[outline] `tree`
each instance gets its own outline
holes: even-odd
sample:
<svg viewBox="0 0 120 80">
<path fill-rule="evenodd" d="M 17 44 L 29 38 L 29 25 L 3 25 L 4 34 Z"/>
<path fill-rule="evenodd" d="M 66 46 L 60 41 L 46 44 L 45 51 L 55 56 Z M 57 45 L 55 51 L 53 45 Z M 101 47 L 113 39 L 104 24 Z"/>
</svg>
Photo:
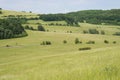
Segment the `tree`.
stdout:
<svg viewBox="0 0 120 80">
<path fill-rule="evenodd" d="M 7 19 L 0 19 L 0 39 L 7 39 L 11 38 L 20 37 L 27 36 L 27 34 L 22 25 L 19 19 L 15 18 L 9 18 Z"/>
<path fill-rule="evenodd" d="M 78 38 L 75 39 L 75 44 L 78 44 L 80 42 Z"/>
<path fill-rule="evenodd" d="M 89 33 L 92 34 L 99 34 L 99 31 L 95 29 L 89 29 Z"/>
<path fill-rule="evenodd" d="M 44 27 L 41 25 L 38 26 L 38 31 L 45 31 Z"/>
</svg>

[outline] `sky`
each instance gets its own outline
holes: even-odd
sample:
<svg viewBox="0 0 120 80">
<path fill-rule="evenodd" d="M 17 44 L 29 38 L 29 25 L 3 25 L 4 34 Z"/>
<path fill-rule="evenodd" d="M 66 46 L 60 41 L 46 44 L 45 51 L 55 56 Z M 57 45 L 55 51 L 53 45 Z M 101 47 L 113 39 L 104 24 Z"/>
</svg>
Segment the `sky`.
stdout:
<svg viewBox="0 0 120 80">
<path fill-rule="evenodd" d="M 40 14 L 46 13 L 44 14 L 53 13 L 65 13 L 70 12 L 83 10 L 96 9 L 105 9 L 103 10 L 110 9 L 120 9 L 120 0 L 0 0 L 0 6 L 2 9 L 9 10 L 24 11 L 31 11 L 35 13 L 42 13 Z"/>
</svg>

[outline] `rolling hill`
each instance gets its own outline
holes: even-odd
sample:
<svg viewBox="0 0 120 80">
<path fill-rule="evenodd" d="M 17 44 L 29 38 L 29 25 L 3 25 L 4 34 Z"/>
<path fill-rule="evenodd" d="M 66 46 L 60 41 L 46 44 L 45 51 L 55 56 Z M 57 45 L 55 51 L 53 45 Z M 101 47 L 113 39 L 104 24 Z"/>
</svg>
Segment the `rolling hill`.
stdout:
<svg viewBox="0 0 120 80">
<path fill-rule="evenodd" d="M 120 75 L 120 62 L 119 64 L 120 58 L 120 37 L 112 35 L 113 34 L 120 31 L 119 26 L 107 25 L 95 25 L 87 23 L 80 23 L 80 27 L 76 27 L 63 25 L 62 26 L 52 25 L 48 25 L 52 23 L 57 24 L 55 23 L 62 24 L 66 24 L 66 22 L 64 21 L 54 21 L 32 20 L 28 20 L 27 23 L 23 24 L 23 26 L 27 25 L 31 26 L 35 29 L 37 29 L 38 23 L 42 24 L 46 30 L 45 32 L 40 31 L 28 30 L 25 31 L 29 34 L 28 35 L 27 37 L 17 38 L 10 39 L 0 40 L 0 80 L 119 80 L 120 78 L 119 73 Z M 99 31 L 103 30 L 105 31 L 105 35 L 97 34 L 88 34 L 90 33 L 84 34 L 83 32 L 84 30 L 88 30 L 91 29 L 96 29 Z M 25 17 L 26 16 L 30 14 L 32 18 L 33 17 L 38 15 L 37 14 L 27 13 L 23 13 Z M 40 44 L 46 41 L 50 41 L 52 45 L 42 45 Z M 85 48 L 90 46 L 91 50 L 84 50 L 80 51 L 79 48 Z M 78 38 L 82 43 L 75 44 L 75 39 Z M 9 15 L 9 10 L 8 12 L 4 14 L 4 13 L 1 15 Z M 94 41 L 95 43 L 94 44 L 88 43 L 90 41 Z M 10 11 L 10 13 L 14 15 L 15 11 Z M 17 15 L 21 15 L 22 13 L 17 12 Z M 67 43 L 62 42 L 66 39 Z M 103 42 L 107 39 L 108 43 Z"/>
</svg>

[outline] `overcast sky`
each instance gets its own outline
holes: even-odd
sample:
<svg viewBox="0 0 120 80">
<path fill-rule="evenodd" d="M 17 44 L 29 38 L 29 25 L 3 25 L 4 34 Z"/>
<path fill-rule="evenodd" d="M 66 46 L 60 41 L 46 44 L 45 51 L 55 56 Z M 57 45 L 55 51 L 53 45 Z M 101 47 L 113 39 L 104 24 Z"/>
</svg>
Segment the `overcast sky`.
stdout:
<svg viewBox="0 0 120 80">
<path fill-rule="evenodd" d="M 63 13 L 68 12 L 81 10 L 96 9 L 117 9 L 115 8 L 119 9 L 120 7 L 120 0 L 0 0 L 0 7 L 7 10 L 11 10 L 24 11 L 32 11 L 38 13 Z"/>
</svg>

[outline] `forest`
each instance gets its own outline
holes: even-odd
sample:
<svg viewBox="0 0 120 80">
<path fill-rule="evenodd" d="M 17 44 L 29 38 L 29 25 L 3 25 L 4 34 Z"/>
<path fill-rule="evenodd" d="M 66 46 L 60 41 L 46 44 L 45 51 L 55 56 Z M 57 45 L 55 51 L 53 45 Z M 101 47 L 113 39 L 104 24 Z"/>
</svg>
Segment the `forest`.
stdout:
<svg viewBox="0 0 120 80">
<path fill-rule="evenodd" d="M 16 18 L 10 18 L 6 19 L 0 19 L 0 39 L 6 39 L 20 37 L 27 36 L 27 34 L 23 27 L 20 19 Z"/>
<path fill-rule="evenodd" d="M 86 10 L 74 12 L 72 12 L 64 14 L 44 14 L 40 15 L 40 19 L 41 19 L 45 21 L 59 21 L 64 20 L 68 22 L 68 23 L 71 22 L 85 22 L 95 24 L 105 24 L 116 25 L 120 25 L 120 14 L 119 16 L 120 12 L 120 9 L 113 9 L 109 10 Z"/>
</svg>

